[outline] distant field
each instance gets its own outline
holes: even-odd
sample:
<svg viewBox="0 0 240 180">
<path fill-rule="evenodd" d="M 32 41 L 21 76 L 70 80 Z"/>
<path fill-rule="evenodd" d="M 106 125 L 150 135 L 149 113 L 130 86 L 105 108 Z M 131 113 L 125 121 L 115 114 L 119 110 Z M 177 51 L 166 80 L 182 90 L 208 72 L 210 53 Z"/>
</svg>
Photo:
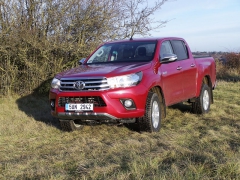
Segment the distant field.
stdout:
<svg viewBox="0 0 240 180">
<path fill-rule="evenodd" d="M 163 120 L 161 129 L 159 133 L 141 133 L 133 131 L 123 126 L 109 126 L 105 125 L 91 126 L 87 126 L 81 131 L 69 132 L 71 133 L 61 131 L 57 120 L 51 117 L 47 97 L 36 97 L 32 96 L 0 98 L 0 179 L 50 179 L 54 180 L 67 179 L 110 179 L 114 180 L 165 179 L 167 180 L 172 179 L 240 179 L 240 82 L 228 82 L 220 81 L 214 93 L 214 103 L 211 107 L 210 113 L 203 116 L 194 115 L 190 113 L 190 107 L 185 104 L 180 104 L 167 108 L 167 118 Z"/>
</svg>

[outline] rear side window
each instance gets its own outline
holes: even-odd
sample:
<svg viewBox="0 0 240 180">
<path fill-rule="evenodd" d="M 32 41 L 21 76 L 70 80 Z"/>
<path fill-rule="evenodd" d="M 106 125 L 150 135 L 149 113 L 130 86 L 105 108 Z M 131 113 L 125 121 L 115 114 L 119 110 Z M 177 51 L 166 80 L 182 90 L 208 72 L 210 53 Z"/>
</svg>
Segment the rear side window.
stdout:
<svg viewBox="0 0 240 180">
<path fill-rule="evenodd" d="M 173 40 L 172 42 L 171 40 L 174 50 L 174 52 L 177 56 L 179 61 L 180 60 L 188 59 L 188 54 L 186 46 L 184 42 L 180 40 Z"/>
</svg>

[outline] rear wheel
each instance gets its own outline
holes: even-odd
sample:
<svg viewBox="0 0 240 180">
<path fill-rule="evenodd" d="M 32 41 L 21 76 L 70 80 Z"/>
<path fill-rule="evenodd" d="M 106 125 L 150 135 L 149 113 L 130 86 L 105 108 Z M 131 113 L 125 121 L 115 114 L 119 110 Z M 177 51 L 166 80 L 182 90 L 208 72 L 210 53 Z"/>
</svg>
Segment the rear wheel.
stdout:
<svg viewBox="0 0 240 180">
<path fill-rule="evenodd" d="M 79 124 L 77 120 L 63 120 L 59 119 L 60 125 L 62 129 L 62 130 L 66 131 L 70 131 L 81 130 L 83 127 L 83 125 Z"/>
<path fill-rule="evenodd" d="M 145 114 L 144 117 L 139 119 L 140 129 L 142 131 L 153 132 L 157 132 L 160 130 L 161 120 L 161 114 L 160 101 L 157 94 L 152 92 L 149 92 L 147 99 L 145 110 Z"/>
<path fill-rule="evenodd" d="M 208 113 L 210 109 L 211 99 L 210 87 L 206 84 L 203 84 L 202 86 L 200 95 L 192 105 L 193 114 L 194 113 L 199 114 L 203 114 Z"/>
</svg>

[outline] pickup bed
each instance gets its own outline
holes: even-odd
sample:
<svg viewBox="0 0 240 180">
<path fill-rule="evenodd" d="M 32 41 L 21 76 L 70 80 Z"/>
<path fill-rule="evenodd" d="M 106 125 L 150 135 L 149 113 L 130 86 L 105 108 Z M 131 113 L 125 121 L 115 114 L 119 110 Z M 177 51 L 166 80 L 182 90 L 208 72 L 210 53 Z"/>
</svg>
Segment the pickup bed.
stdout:
<svg viewBox="0 0 240 180">
<path fill-rule="evenodd" d="M 161 121 L 166 115 L 166 107 L 180 102 L 187 101 L 192 105 L 192 112 L 199 114 L 209 113 L 210 108 L 210 104 L 213 103 L 213 90 L 216 84 L 216 68 L 214 59 L 211 57 L 202 57 L 194 58 L 186 41 L 182 38 L 170 37 L 154 38 L 127 40 L 108 42 L 101 45 L 87 58 L 80 61 L 78 67 L 60 73 L 55 76 L 52 81 L 49 97 L 52 115 L 59 119 L 62 129 L 67 131 L 80 130 L 85 124 L 94 123 L 134 123 L 139 125 L 141 131 L 158 132 L 161 126 Z"/>
</svg>

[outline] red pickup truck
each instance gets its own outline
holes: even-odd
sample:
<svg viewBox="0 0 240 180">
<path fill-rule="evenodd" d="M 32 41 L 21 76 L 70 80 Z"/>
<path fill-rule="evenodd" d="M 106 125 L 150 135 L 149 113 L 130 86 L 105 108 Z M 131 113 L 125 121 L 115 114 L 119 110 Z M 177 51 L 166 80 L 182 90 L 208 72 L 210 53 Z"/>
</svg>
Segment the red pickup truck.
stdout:
<svg viewBox="0 0 240 180">
<path fill-rule="evenodd" d="M 214 59 L 211 57 L 193 57 L 189 47 L 184 39 L 173 37 L 159 38 L 134 39 L 110 42 L 105 43 L 101 45 L 87 58 L 79 61 L 80 66 L 58 74 L 53 78 L 49 96 L 52 115 L 58 118 L 62 129 L 67 131 L 78 130 L 88 123 L 137 123 L 141 131 L 156 132 L 160 130 L 161 121 L 166 115 L 166 107 L 181 102 L 186 101 L 192 104 L 192 112 L 199 114 L 209 113 L 210 105 L 213 101 L 213 90 L 216 84 L 216 68 Z"/>
</svg>

